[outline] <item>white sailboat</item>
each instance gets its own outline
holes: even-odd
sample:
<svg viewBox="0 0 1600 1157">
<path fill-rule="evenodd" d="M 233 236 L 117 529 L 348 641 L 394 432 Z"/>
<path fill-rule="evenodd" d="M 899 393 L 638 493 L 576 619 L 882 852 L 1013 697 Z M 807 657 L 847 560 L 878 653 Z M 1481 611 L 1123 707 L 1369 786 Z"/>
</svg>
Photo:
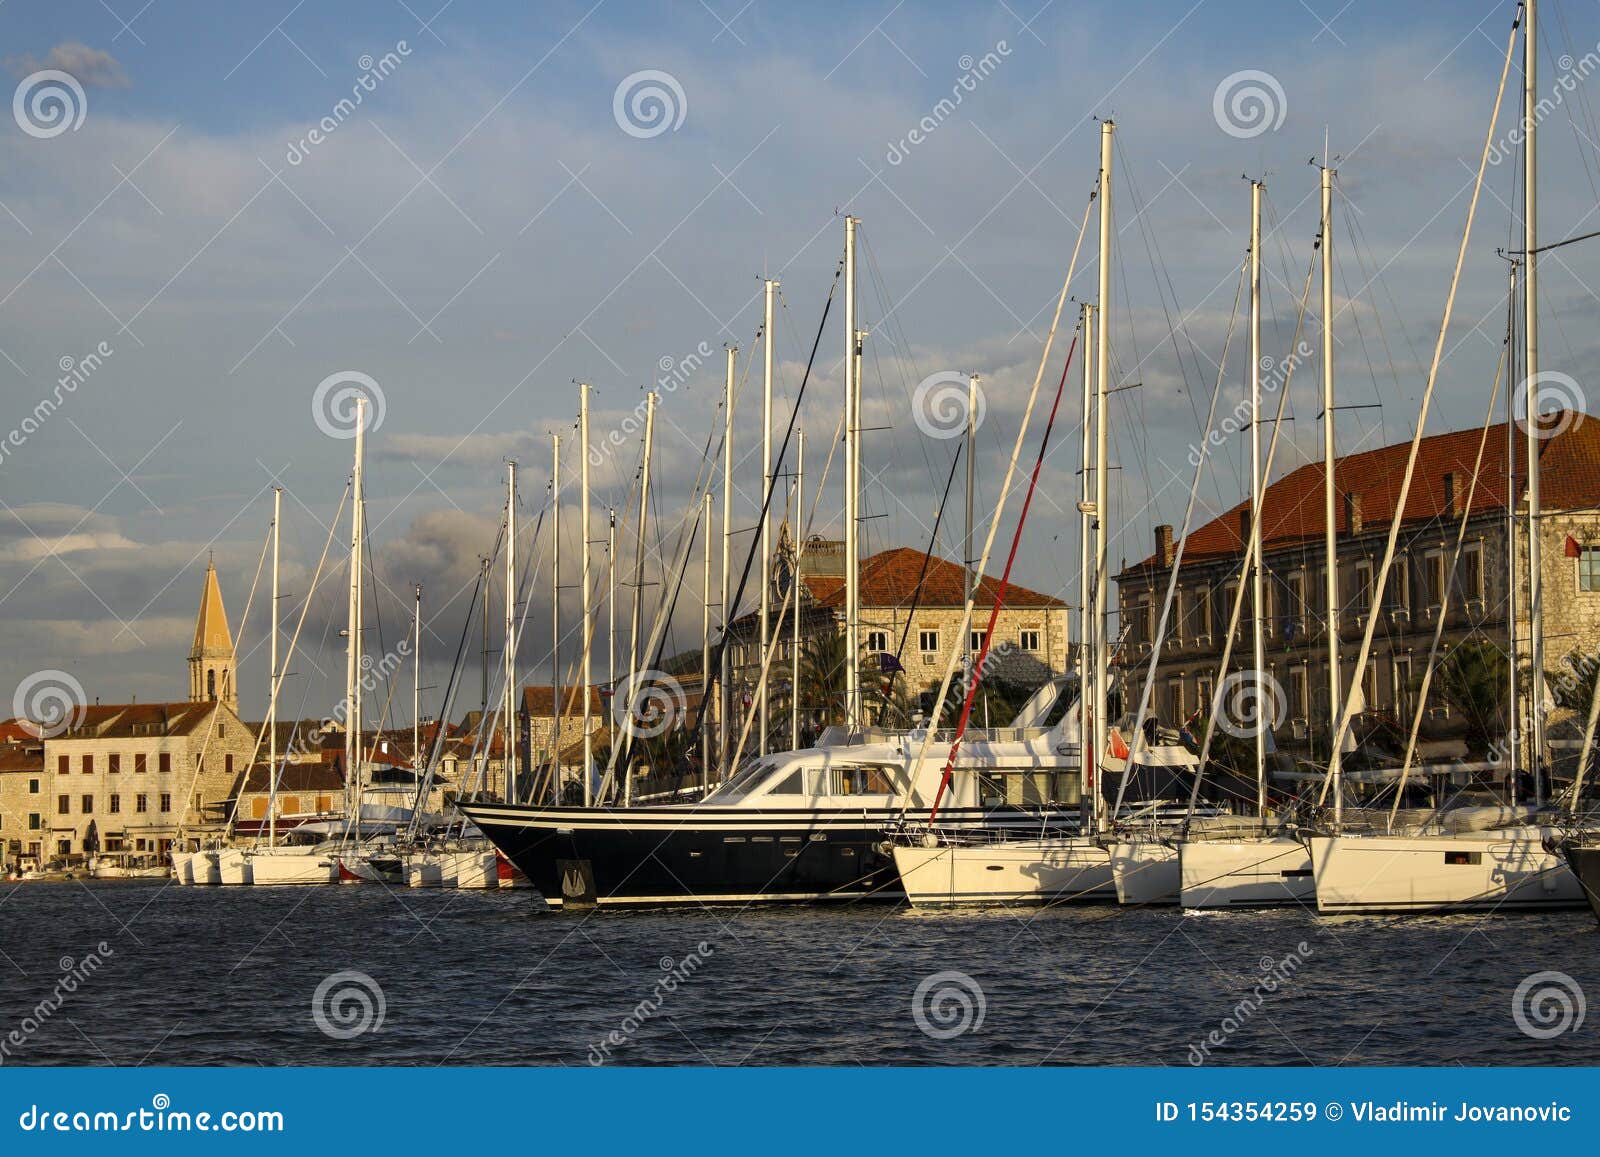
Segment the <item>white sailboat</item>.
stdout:
<svg viewBox="0 0 1600 1157">
<path fill-rule="evenodd" d="M 1554 847 L 1555 828 L 1539 820 L 1544 799 L 1542 571 L 1540 540 L 1537 260 L 1537 0 L 1526 0 L 1523 11 L 1524 253 L 1524 355 L 1527 386 L 1526 415 L 1532 694 L 1531 761 L 1535 770 L 1536 808 L 1509 811 L 1472 809 L 1436 814 L 1412 832 L 1364 835 L 1339 832 L 1310 839 L 1320 912 L 1393 912 L 1506 911 L 1583 906 L 1583 889 Z M 1409 489 L 1472 222 L 1499 112 L 1498 97 L 1461 247 L 1397 509 L 1402 509 Z M 1398 517 L 1392 525 L 1373 604 L 1380 604 L 1399 529 Z M 1376 614 L 1369 621 L 1354 676 L 1358 686 L 1369 652 Z M 1518 33 L 1514 27 L 1501 80 L 1502 96 Z M 1340 739 L 1349 727 L 1348 709 L 1340 723 Z"/>
</svg>

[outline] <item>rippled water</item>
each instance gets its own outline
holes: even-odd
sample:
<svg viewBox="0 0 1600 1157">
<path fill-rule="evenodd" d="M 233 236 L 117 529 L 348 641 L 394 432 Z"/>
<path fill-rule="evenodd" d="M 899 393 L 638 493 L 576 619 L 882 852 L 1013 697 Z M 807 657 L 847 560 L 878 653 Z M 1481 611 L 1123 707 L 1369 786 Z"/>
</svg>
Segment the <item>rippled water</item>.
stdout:
<svg viewBox="0 0 1600 1157">
<path fill-rule="evenodd" d="M 1530 973 L 1557 970 L 1600 998 L 1600 935 L 1589 913 L 1432 919 L 1320 918 L 1301 912 L 1185 916 L 1176 910 L 1123 911 L 1111 906 L 1040 912 L 924 915 L 896 907 L 543 914 L 527 892 L 390 891 L 380 886 L 216 889 L 73 883 L 8 885 L 0 894 L 0 1041 L 15 1027 L 29 1035 L 3 1062 L 34 1064 L 588 1064 L 614 1031 L 609 1057 L 625 1064 L 1186 1064 L 1213 1030 L 1224 1040 L 1210 1055 L 1221 1064 L 1600 1064 L 1600 1012 L 1550 1040 L 1526 1036 L 1511 1014 L 1514 989 Z M 313 1006 L 319 984 L 339 972 L 364 972 L 382 992 L 382 1026 L 343 1040 L 327 1035 Z M 30 1030 L 69 962 L 82 962 L 101 940 L 112 950 L 99 969 Z M 319 1018 L 338 1033 L 360 1026 L 359 979 L 343 978 L 323 987 L 353 996 Z"/>
</svg>

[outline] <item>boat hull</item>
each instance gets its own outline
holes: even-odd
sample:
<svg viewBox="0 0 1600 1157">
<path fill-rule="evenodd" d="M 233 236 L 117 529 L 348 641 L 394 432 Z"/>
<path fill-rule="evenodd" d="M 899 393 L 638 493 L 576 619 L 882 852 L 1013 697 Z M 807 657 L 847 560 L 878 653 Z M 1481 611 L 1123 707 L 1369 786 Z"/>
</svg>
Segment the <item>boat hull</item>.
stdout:
<svg viewBox="0 0 1600 1157">
<path fill-rule="evenodd" d="M 251 857 L 242 849 L 224 849 L 215 853 L 217 874 L 217 883 L 224 886 L 242 886 L 251 884 Z"/>
<path fill-rule="evenodd" d="M 338 859 L 332 855 L 287 851 L 264 851 L 252 856 L 251 869 L 253 886 L 282 886 L 338 883 Z"/>
<path fill-rule="evenodd" d="M 1181 881 L 1178 851 L 1174 846 L 1155 840 L 1136 840 L 1114 844 L 1109 852 L 1117 900 L 1124 905 L 1177 905 L 1180 899 Z"/>
<path fill-rule="evenodd" d="M 1310 853 L 1300 840 L 1283 835 L 1262 838 L 1188 841 L 1179 846 L 1180 884 L 1180 904 L 1187 909 L 1253 908 L 1314 905 L 1317 895 Z"/>
<path fill-rule="evenodd" d="M 841 902 L 904 898 L 884 832 L 901 818 L 892 806 L 864 807 L 857 811 L 686 806 L 602 808 L 477 805 L 462 810 L 552 905 L 597 904 L 602 906 L 774 902 Z M 1065 835 L 1078 819 L 1076 808 L 1055 818 L 1018 813 L 1013 820 L 1017 837 Z M 948 829 L 1006 829 L 1006 821 L 976 807 L 942 811 Z"/>
<path fill-rule="evenodd" d="M 1584 845 L 1568 842 L 1563 847 L 1563 853 L 1570 869 L 1576 878 L 1596 918 L 1600 921 L 1600 845 Z"/>
<path fill-rule="evenodd" d="M 1090 838 L 1077 837 L 1048 840 L 1018 841 L 971 845 L 895 846 L 892 857 L 907 899 L 915 907 L 948 907 L 1006 905 L 1039 905 L 1074 902 L 1111 901 L 1116 899 L 1109 852 Z"/>
<path fill-rule="evenodd" d="M 1374 913 L 1550 910 L 1581 907 L 1585 901 L 1581 885 L 1559 855 L 1546 849 L 1544 829 L 1527 828 L 1514 831 L 1432 836 L 1353 836 L 1311 837 L 1310 845 L 1320 913 Z"/>
</svg>

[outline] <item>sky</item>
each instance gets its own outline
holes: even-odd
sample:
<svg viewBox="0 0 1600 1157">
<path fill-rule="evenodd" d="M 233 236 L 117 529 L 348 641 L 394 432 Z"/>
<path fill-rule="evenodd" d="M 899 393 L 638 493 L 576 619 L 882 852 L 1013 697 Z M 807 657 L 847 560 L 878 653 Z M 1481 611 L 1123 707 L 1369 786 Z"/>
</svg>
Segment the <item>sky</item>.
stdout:
<svg viewBox="0 0 1600 1157">
<path fill-rule="evenodd" d="M 592 384 L 594 581 L 603 586 L 606 508 L 625 506 L 638 469 L 640 433 L 630 419 L 648 387 L 659 390 L 644 601 L 649 624 L 708 443 L 719 435 L 724 345 L 737 345 L 735 566 L 759 504 L 761 277 L 780 280 L 773 420 L 787 423 L 844 246 L 844 215 L 862 219 L 858 319 L 864 329 L 863 551 L 926 545 L 956 442 L 920 384 L 935 375 L 981 375 L 978 513 L 991 513 L 1096 179 L 1101 118 L 1114 118 L 1112 352 L 1112 566 L 1148 555 L 1157 523 L 1180 524 L 1213 388 L 1228 412 L 1243 394 L 1249 360 L 1234 299 L 1249 234 L 1249 177 L 1265 180 L 1263 356 L 1286 357 L 1318 227 L 1317 164 L 1333 157 L 1340 451 L 1411 436 L 1514 18 L 1510 3 L 1017 3 L 541 3 L 405 0 L 218 5 L 176 0 L 14 0 L 0 8 L 0 45 L 14 103 L 0 130 L 0 700 L 41 672 L 66 672 L 92 701 L 179 699 L 204 568 L 214 557 L 240 646 L 245 715 L 264 711 L 269 594 L 251 591 L 271 519 L 271 487 L 284 487 L 282 617 L 292 630 L 333 535 L 286 678 L 284 712 L 324 714 L 341 694 L 347 507 L 334 526 L 353 451 L 340 394 L 359 382 L 375 399 L 366 473 L 374 594 L 368 649 L 392 651 L 422 584 L 425 714 L 433 714 L 463 636 L 479 557 L 495 549 L 508 457 L 520 463 L 519 552 L 532 571 L 518 668 L 526 680 L 548 680 L 551 648 L 550 523 L 551 435 L 562 435 L 562 664 L 579 646 L 576 382 Z M 1515 61 L 1441 368 L 1430 432 L 1482 423 L 1504 334 L 1506 267 L 1495 251 L 1520 237 Z M 1541 129 L 1541 228 L 1547 241 L 1596 228 L 1598 12 L 1573 1 L 1543 5 L 1543 91 L 1571 84 Z M 1019 583 L 1077 602 L 1077 361 L 1014 574 Z M 829 312 L 803 407 L 810 533 L 843 534 L 839 456 L 814 497 L 842 413 L 842 309 Z M 1543 263 L 1544 367 L 1571 374 L 1579 406 L 1595 344 L 1594 248 L 1577 244 Z M 1318 386 L 1312 368 L 1292 380 L 1277 477 L 1319 453 Z M 1199 519 L 1226 509 L 1245 491 L 1244 435 L 1233 434 L 1201 479 Z M 1098 255 L 1090 226 L 1043 383 L 1052 398 L 1082 300 L 1094 298 Z M 693 566 L 667 648 L 699 650 L 699 565 Z M 960 500 L 944 519 L 938 553 L 959 555 Z M 409 717 L 410 668 L 402 670 L 391 718 Z M 1315 300 L 1305 319 L 1310 349 L 1321 340 Z M 475 673 L 451 714 L 477 705 Z M 31 101 L 43 85 L 67 102 Z"/>
</svg>

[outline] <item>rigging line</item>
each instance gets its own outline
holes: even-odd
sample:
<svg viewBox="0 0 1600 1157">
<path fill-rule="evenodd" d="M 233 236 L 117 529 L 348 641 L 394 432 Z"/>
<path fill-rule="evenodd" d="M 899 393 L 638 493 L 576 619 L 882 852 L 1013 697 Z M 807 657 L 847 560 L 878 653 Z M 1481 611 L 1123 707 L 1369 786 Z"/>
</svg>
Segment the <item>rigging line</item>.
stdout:
<svg viewBox="0 0 1600 1157">
<path fill-rule="evenodd" d="M 1229 674 L 1228 668 L 1239 628 L 1251 567 L 1258 562 L 1257 540 L 1261 535 L 1266 504 L 1263 500 L 1252 512 L 1251 531 L 1244 546 L 1243 555 L 1237 575 L 1233 604 L 1214 681 L 1214 697 L 1209 709 L 1189 802 L 1188 817 L 1194 814 L 1217 726 L 1217 698 Z M 1280 389 L 1278 408 L 1263 465 L 1263 475 L 1270 475 L 1284 423 L 1282 419 L 1296 363 L 1291 364 Z M 1319 255 L 1315 247 L 1308 265 L 1304 289 L 1298 309 L 1294 340 L 1298 344 L 1309 302 L 1309 297 Z"/>
<path fill-rule="evenodd" d="M 219 688 L 218 696 L 211 701 L 216 705 L 213 709 L 207 732 L 200 755 L 196 763 L 195 773 L 188 790 L 183 798 L 187 801 L 193 799 L 195 787 L 204 764 L 204 755 L 221 713 L 220 708 L 224 700 Z M 272 527 L 269 519 L 269 529 L 263 541 L 262 549 L 245 607 L 240 619 L 240 636 L 243 637 L 263 567 L 272 539 Z M 227 827 L 231 828 L 240 800 L 236 797 L 233 811 L 229 817 Z M 234 692 L 237 696 L 237 672 L 235 671 Z M 257 745 L 264 734 L 265 723 L 263 723 L 263 730 L 258 735 Z M 186 817 L 188 809 L 186 805 L 184 814 Z"/>
<path fill-rule="evenodd" d="M 1395 553 L 1436 382 L 1479 201 L 1516 43 L 1517 25 L 1515 20 L 1509 35 L 1503 68 L 1478 169 L 1449 289 L 1403 478 L 1390 523 L 1384 559 L 1373 578 L 1373 608 L 1369 615 L 1351 681 L 1351 690 L 1341 711 L 1330 749 L 1331 771 L 1337 768 L 1342 743 L 1349 732 L 1355 696 L 1362 686 L 1377 622 Z M 1333 777 L 1332 773 L 1324 780 L 1317 804 L 1323 806 Z"/>
<path fill-rule="evenodd" d="M 794 407 L 775 466 L 772 478 L 764 480 L 764 497 L 757 521 L 757 525 L 768 516 L 775 490 L 775 482 L 784 460 L 805 393 L 808 387 L 825 327 L 843 270 L 842 258 L 835 271 L 824 306 L 805 372 L 795 399 Z M 758 536 L 748 551 L 732 602 L 735 607 L 742 600 L 756 554 L 760 546 Z M 720 673 L 722 661 L 728 642 L 727 632 L 719 640 L 710 663 L 710 671 Z M 698 732 L 710 698 L 709 687 L 705 689 L 692 730 Z M 712 678 L 712 686 L 716 685 L 718 679 Z"/>
<path fill-rule="evenodd" d="M 944 794 L 951 780 L 961 741 L 967 729 L 973 705 L 983 678 L 983 671 L 992 643 L 994 630 L 1009 584 L 1018 549 L 1054 427 L 1077 342 L 1076 334 L 1068 350 L 1056 393 L 1033 466 L 1028 487 L 1013 535 L 1006 563 L 993 599 L 979 654 L 974 664 L 961 713 L 948 754 L 928 820 L 930 825 L 935 821 Z M 936 716 L 930 723 L 930 731 L 937 720 Z M 974 591 L 979 584 L 973 583 Z"/>
<path fill-rule="evenodd" d="M 1495 424 L 1494 420 L 1502 377 L 1506 367 L 1509 346 L 1507 342 L 1502 349 L 1472 472 L 1470 476 L 1447 575 L 1440 594 L 1440 606 L 1409 732 L 1401 774 L 1394 803 L 1389 814 L 1389 830 L 1392 831 L 1412 766 L 1419 732 L 1440 651 L 1446 621 L 1450 608 L 1450 596 L 1455 587 L 1475 494 L 1491 429 Z M 1480 553 L 1480 580 L 1483 561 Z"/>
<path fill-rule="evenodd" d="M 1585 137 L 1572 106 L 1563 102 L 1574 138 L 1575 145 L 1591 189 L 1591 195 L 1600 201 L 1600 190 L 1596 189 L 1595 177 L 1591 168 L 1589 154 L 1585 147 Z M 1564 45 L 1567 49 L 1566 59 L 1570 62 L 1577 59 L 1563 6 L 1558 2 L 1555 6 L 1556 21 L 1559 25 Z M 1587 115 L 1589 131 L 1588 140 L 1591 145 L 1595 142 L 1593 115 L 1588 106 L 1583 84 L 1575 84 L 1572 89 L 1577 93 L 1579 105 L 1578 113 Z M 1549 28 L 1541 23 L 1540 35 L 1546 42 L 1545 48 L 1555 58 L 1555 53 L 1551 50 Z"/>
<path fill-rule="evenodd" d="M 1085 206 L 1084 215 L 1041 354 L 1040 360 L 1019 427 L 977 568 L 979 575 L 987 570 L 989 557 L 1010 495 L 1012 484 L 1064 307 L 1068 296 L 1095 201 L 1100 194 L 1098 183 Z M 926 762 L 936 728 L 930 725 L 923 733 L 917 757 L 909 766 L 900 805 L 899 823 L 903 823 L 911 804 L 917 773 Z M 936 722 L 942 713 L 962 648 L 952 648 L 933 704 L 930 718 Z M 964 600 L 963 613 L 956 635 L 957 642 L 970 630 L 977 592 L 974 588 Z"/>
<path fill-rule="evenodd" d="M 452 709 L 455 694 L 462 680 L 467 645 L 472 631 L 475 609 L 482 590 L 485 576 L 481 567 L 473 586 L 473 592 L 463 620 L 462 632 L 443 694 L 432 749 L 425 757 L 421 751 L 413 752 L 413 771 L 418 760 L 422 759 L 422 772 L 418 779 L 418 788 L 413 804 L 412 816 L 406 831 L 406 843 L 414 843 L 418 836 L 422 814 L 433 783 L 434 771 L 441 757 L 448 719 Z"/>
</svg>

